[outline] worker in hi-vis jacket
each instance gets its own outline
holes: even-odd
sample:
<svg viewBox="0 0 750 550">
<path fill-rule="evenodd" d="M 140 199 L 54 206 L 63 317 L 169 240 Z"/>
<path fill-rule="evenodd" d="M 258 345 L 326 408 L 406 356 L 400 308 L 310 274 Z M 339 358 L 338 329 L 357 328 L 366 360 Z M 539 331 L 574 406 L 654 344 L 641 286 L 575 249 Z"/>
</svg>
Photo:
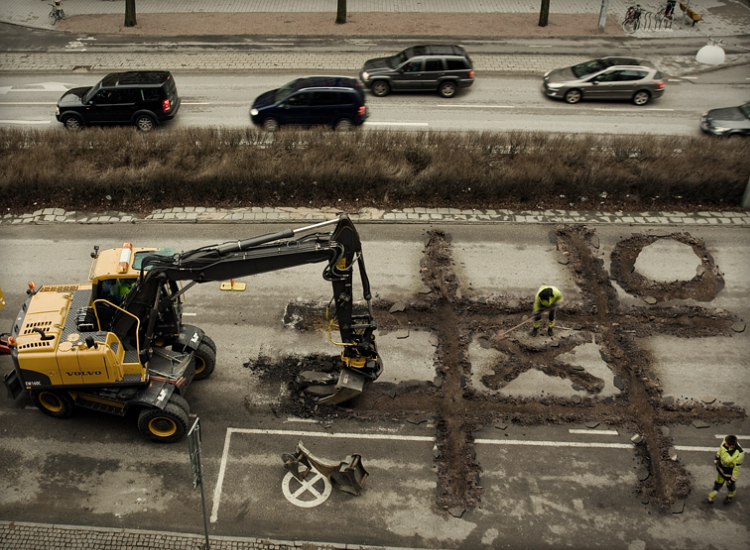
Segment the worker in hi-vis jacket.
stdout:
<svg viewBox="0 0 750 550">
<path fill-rule="evenodd" d="M 549 336 L 553 336 L 553 329 L 555 322 L 555 308 L 562 303 L 563 299 L 562 293 L 554 286 L 543 285 L 539 289 L 536 295 L 533 307 L 534 318 L 533 327 L 531 335 L 536 336 L 541 325 L 541 319 L 543 311 L 548 311 L 548 328 L 547 332 Z"/>
<path fill-rule="evenodd" d="M 732 501 L 736 491 L 736 482 L 738 479 L 744 457 L 744 452 L 739 444 L 736 436 L 732 435 L 728 435 L 724 439 L 715 456 L 714 463 L 716 465 L 717 475 L 712 491 L 708 494 L 708 503 L 713 504 L 716 495 L 726 481 L 728 494 L 723 503 L 728 504 Z"/>
</svg>

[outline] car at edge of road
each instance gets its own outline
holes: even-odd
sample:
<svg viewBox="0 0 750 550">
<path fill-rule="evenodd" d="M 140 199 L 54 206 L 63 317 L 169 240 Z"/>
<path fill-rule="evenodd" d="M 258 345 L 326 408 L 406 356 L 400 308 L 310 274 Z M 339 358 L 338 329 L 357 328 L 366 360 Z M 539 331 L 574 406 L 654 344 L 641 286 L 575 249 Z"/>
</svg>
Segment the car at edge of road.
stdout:
<svg viewBox="0 0 750 550">
<path fill-rule="evenodd" d="M 750 102 L 739 106 L 715 109 L 709 111 L 702 116 L 701 125 L 701 130 L 705 133 L 719 136 L 730 137 L 750 136 Z"/>
<path fill-rule="evenodd" d="M 456 45 L 423 45 L 408 48 L 392 56 L 372 59 L 366 61 L 360 74 L 360 81 L 378 97 L 386 96 L 392 91 L 436 91 L 444 98 L 453 98 L 459 89 L 471 86 L 474 80 L 473 63 L 463 47 Z"/>
<path fill-rule="evenodd" d="M 665 88 L 664 81 L 660 71 L 649 61 L 635 58 L 611 56 L 592 60 L 571 67 L 552 70 L 546 73 L 543 78 L 542 91 L 549 97 L 563 99 L 570 104 L 575 104 L 583 99 L 610 100 L 631 100 L 635 105 L 643 106 L 651 100 L 662 96 Z"/>
<path fill-rule="evenodd" d="M 329 126 L 339 130 L 349 130 L 364 123 L 369 115 L 365 102 L 365 95 L 361 85 L 356 78 L 341 76 L 307 76 L 292 81 L 279 88 L 265 92 L 256 98 L 250 111 L 251 122 L 267 131 L 275 131 L 281 126 L 291 125 L 298 126 Z"/>
<path fill-rule="evenodd" d="M 77 129 L 87 125 L 102 124 L 133 124 L 141 131 L 149 131 L 162 122 L 174 118 L 178 111 L 181 103 L 174 79 L 169 71 L 131 71 L 118 73 L 110 73 L 94 86 L 74 88 L 66 92 L 57 103 L 56 119 L 70 129 Z"/>
</svg>

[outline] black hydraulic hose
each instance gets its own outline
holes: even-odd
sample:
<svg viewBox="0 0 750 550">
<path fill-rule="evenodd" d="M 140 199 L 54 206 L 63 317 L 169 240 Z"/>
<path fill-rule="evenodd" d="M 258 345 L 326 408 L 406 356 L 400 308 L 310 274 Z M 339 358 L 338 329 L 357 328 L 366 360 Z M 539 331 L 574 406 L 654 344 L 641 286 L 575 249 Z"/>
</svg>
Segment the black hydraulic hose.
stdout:
<svg viewBox="0 0 750 550">
<path fill-rule="evenodd" d="M 278 240 L 288 238 L 294 237 L 294 230 L 288 229 L 280 232 L 269 234 L 231 243 L 226 243 L 217 247 L 216 250 L 221 254 L 225 254 L 243 251 L 243 250 Z"/>
</svg>

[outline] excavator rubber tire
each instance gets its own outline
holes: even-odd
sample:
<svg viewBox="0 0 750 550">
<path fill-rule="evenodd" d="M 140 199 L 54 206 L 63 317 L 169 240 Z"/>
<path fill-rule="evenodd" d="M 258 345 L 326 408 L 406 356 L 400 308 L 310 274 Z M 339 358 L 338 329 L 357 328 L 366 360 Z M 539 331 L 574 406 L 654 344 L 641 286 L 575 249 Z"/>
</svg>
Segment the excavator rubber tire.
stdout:
<svg viewBox="0 0 750 550">
<path fill-rule="evenodd" d="M 174 404 L 181 408 L 189 417 L 190 413 L 190 406 L 187 400 L 183 397 L 177 393 L 173 393 L 170 397 L 169 402 Z"/>
<path fill-rule="evenodd" d="M 214 353 L 215 356 L 217 351 L 216 345 L 214 342 L 208 335 L 204 334 L 203 337 L 202 342 L 207 344 L 209 348 L 211 348 Z"/>
<path fill-rule="evenodd" d="M 73 399 L 66 392 L 50 390 L 42 390 L 40 391 L 31 391 L 31 397 L 33 402 L 41 411 L 49 416 L 62 419 L 70 417 L 73 413 L 74 405 Z"/>
<path fill-rule="evenodd" d="M 193 380 L 200 380 L 208 378 L 211 375 L 215 368 L 216 362 L 216 355 L 209 345 L 209 344 L 203 341 L 195 352 L 195 364 L 196 372 Z"/>
<path fill-rule="evenodd" d="M 187 413 L 174 403 L 168 403 L 163 410 L 156 408 L 146 408 L 141 411 L 138 420 L 138 425 L 139 431 L 153 441 L 161 443 L 171 443 L 180 440 L 187 432 L 189 420 Z"/>
</svg>

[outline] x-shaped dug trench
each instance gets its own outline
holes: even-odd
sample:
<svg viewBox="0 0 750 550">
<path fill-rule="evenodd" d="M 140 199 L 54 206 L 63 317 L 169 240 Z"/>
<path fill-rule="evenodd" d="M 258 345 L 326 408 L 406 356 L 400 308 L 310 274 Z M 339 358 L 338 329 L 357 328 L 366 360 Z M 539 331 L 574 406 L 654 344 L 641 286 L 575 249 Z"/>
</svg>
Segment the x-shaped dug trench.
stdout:
<svg viewBox="0 0 750 550">
<path fill-rule="evenodd" d="M 566 263 L 583 295 L 581 300 L 566 300 L 561 312 L 566 325 L 573 325 L 573 332 L 554 340 L 538 339 L 531 345 L 513 337 L 498 338 L 496 333 L 518 325 L 529 312 L 533 297 L 471 296 L 459 284 L 454 268 L 451 245 L 443 232 L 431 230 L 421 267 L 422 277 L 430 292 L 398 309 L 387 303 L 377 304 L 376 315 L 381 331 L 397 331 L 405 326 L 437 333 L 436 376 L 434 383 L 399 384 L 373 383 L 346 408 L 337 407 L 334 414 L 340 417 L 403 419 L 421 415 L 437 417 L 438 479 L 436 502 L 442 509 L 472 508 L 483 495 L 479 477 L 482 469 L 475 459 L 473 434 L 484 425 L 498 422 L 524 425 L 600 423 L 622 427 L 643 437 L 634 449 L 649 475 L 638 488 L 655 505 L 665 507 L 690 493 L 690 478 L 682 466 L 669 458 L 670 440 L 660 428 L 668 424 L 687 424 L 694 421 L 725 422 L 746 416 L 743 409 L 732 406 L 676 403 L 663 398 L 661 387 L 637 341 L 653 334 L 669 334 L 679 337 L 727 337 L 737 320 L 731 313 L 692 306 L 665 307 L 658 304 L 673 298 L 709 301 L 723 288 L 723 279 L 701 240 L 683 234 L 637 235 L 619 242 L 611 254 L 611 275 L 605 270 L 597 234 L 590 227 L 560 225 L 554 232 L 561 263 Z M 650 282 L 633 269 L 640 250 L 660 239 L 672 239 L 692 247 L 703 264 L 691 281 L 664 283 Z M 586 392 L 586 397 L 514 397 L 497 391 L 531 368 L 553 377 L 567 379 Z M 618 395 L 600 396 L 604 381 L 559 358 L 593 339 L 622 391 Z M 481 380 L 490 391 L 473 387 L 469 346 L 473 342 L 495 350 L 502 359 Z M 292 384 L 292 400 L 284 406 L 290 412 L 306 416 L 330 417 L 331 411 L 314 405 Z M 615 280 L 627 293 L 647 297 L 652 305 L 626 307 L 620 304 L 611 280 Z M 295 358 L 291 366 L 301 370 L 309 368 L 309 362 Z M 267 365 L 261 371 L 278 371 L 279 365 Z M 311 361 L 328 360 L 333 369 L 332 359 L 315 357 Z"/>
</svg>

